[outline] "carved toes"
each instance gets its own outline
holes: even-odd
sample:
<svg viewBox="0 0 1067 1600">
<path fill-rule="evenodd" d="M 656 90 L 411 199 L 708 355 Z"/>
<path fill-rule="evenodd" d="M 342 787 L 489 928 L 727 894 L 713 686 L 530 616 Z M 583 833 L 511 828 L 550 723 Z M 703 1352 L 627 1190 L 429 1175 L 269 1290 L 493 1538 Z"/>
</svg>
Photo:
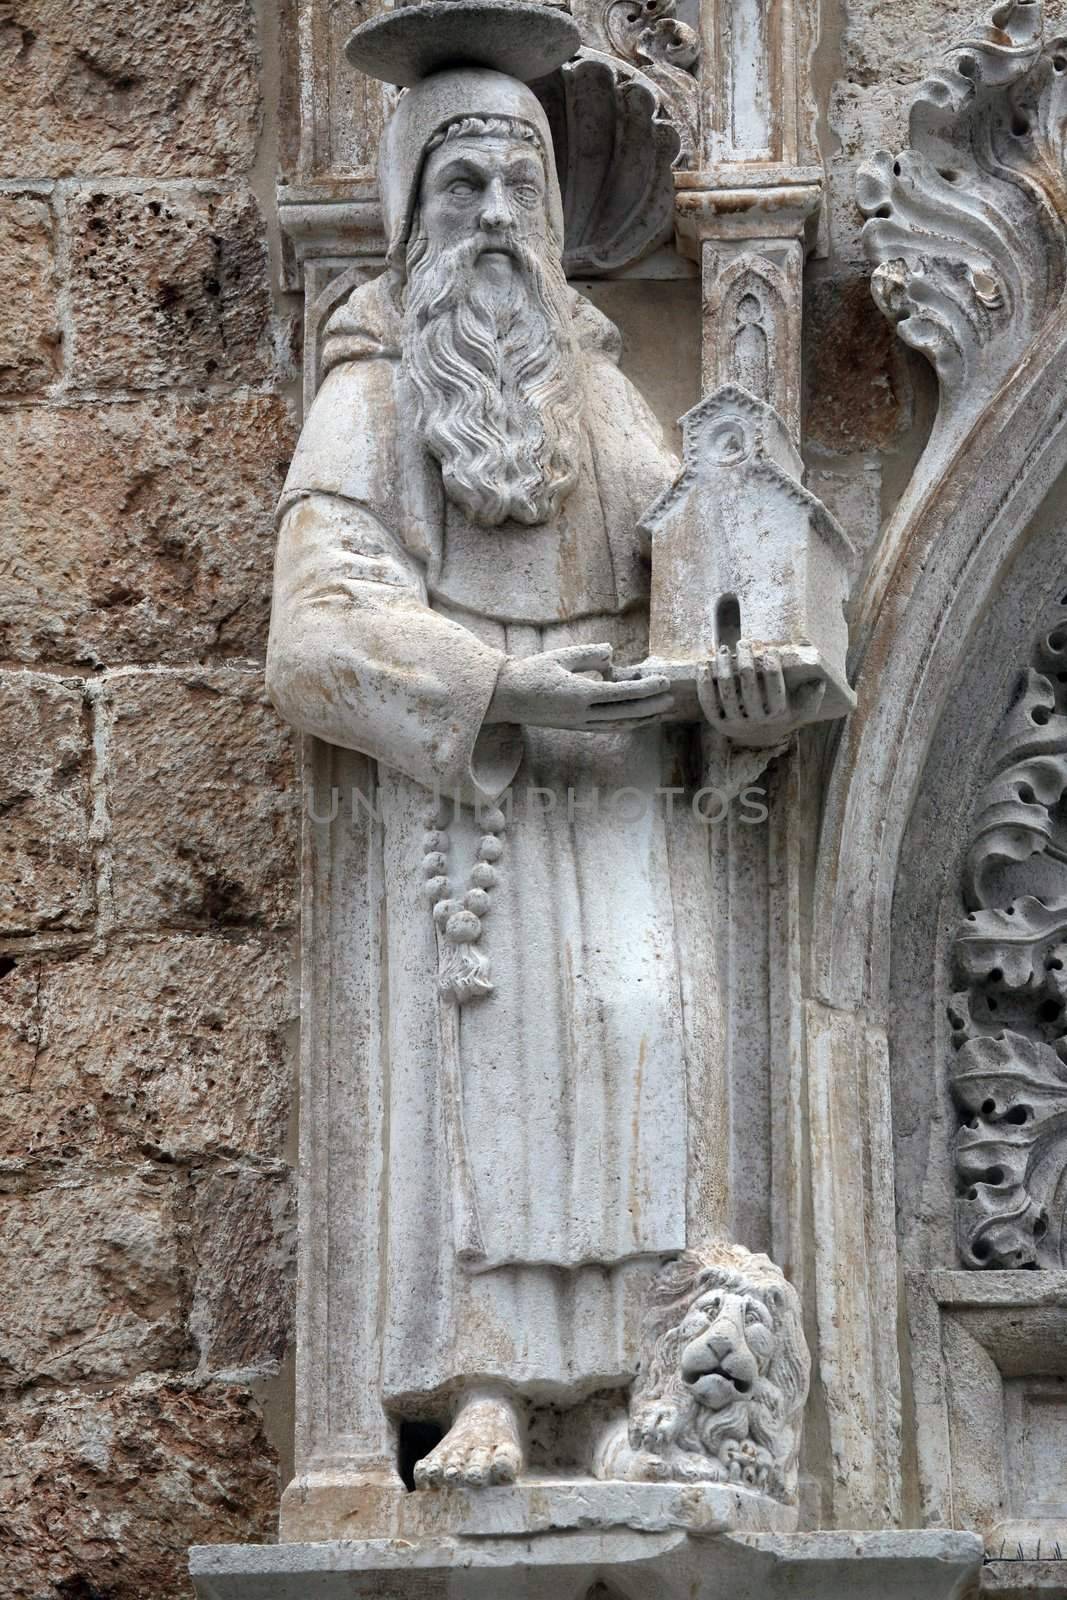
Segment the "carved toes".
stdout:
<svg viewBox="0 0 1067 1600">
<path fill-rule="evenodd" d="M 463 1488 L 515 1482 L 522 1470 L 523 1454 L 518 1438 L 511 1433 L 509 1412 L 499 1419 L 500 1429 L 497 1437 L 486 1430 L 486 1415 L 471 1410 L 459 1418 L 453 1428 L 433 1451 L 415 1465 L 414 1483 L 418 1489 Z"/>
<path fill-rule="evenodd" d="M 491 1481 L 493 1454 L 488 1448 L 479 1447 L 472 1450 L 467 1461 L 464 1473 L 464 1482 L 476 1486 L 483 1485 Z"/>
<path fill-rule="evenodd" d="M 514 1483 L 518 1477 L 522 1466 L 522 1458 L 520 1449 L 516 1444 L 509 1442 L 497 1444 L 493 1451 L 489 1477 L 489 1481 L 496 1484 L 505 1484 Z"/>
<path fill-rule="evenodd" d="M 726 1440 L 720 1452 L 729 1482 L 742 1484 L 748 1487 L 766 1488 L 773 1460 L 768 1451 L 749 1440 L 738 1442 Z"/>
<path fill-rule="evenodd" d="M 416 1463 L 413 1476 L 417 1488 L 429 1488 L 438 1487 L 444 1482 L 444 1465 L 436 1456 L 435 1452 Z"/>
</svg>

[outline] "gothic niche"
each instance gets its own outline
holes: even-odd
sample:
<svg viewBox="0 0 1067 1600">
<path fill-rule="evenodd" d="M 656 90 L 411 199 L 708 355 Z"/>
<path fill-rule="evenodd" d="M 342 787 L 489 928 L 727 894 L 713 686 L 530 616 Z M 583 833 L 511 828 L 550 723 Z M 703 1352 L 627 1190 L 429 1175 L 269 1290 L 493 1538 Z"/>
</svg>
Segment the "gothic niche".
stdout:
<svg viewBox="0 0 1067 1600">
<path fill-rule="evenodd" d="M 305 1200 L 305 1216 L 360 1216 L 371 1281 L 357 1291 L 347 1234 L 332 1285 L 348 1304 L 378 1294 L 332 1370 L 331 1427 L 356 1372 L 371 1401 L 324 1456 L 337 1478 L 289 1493 L 282 1528 L 314 1536 L 352 1529 L 337 1493 L 358 1498 L 364 1530 L 383 1538 L 436 1528 L 435 1493 L 515 1484 L 533 1519 L 543 1450 L 565 1485 L 580 1482 L 582 1526 L 646 1525 L 672 1482 L 725 1526 L 795 1527 L 797 1442 L 809 1371 L 797 1299 L 776 1266 L 711 1233 L 690 1175 L 708 1135 L 693 1107 L 719 1044 L 683 986 L 717 976 L 709 846 L 690 849 L 687 819 L 643 803 L 662 792 L 682 736 L 695 759 L 708 726 L 743 752 L 776 748 L 809 722 L 845 715 L 842 533 L 800 481 L 801 464 L 786 423 L 761 399 L 726 386 L 686 414 L 686 461 L 678 462 L 645 400 L 618 368 L 619 331 L 567 281 L 573 271 L 619 269 L 671 232 L 676 131 L 636 69 L 579 55 L 576 24 L 557 9 L 495 0 L 429 0 L 365 21 L 346 47 L 352 65 L 406 88 L 383 131 L 378 172 L 388 269 L 350 289 L 322 330 L 322 382 L 307 415 L 282 497 L 267 680 L 273 702 L 304 735 L 376 762 L 378 888 L 367 890 L 367 861 L 346 880 L 374 902 L 375 934 L 349 929 L 318 959 L 332 992 L 375 993 L 378 1011 L 354 1048 L 326 1033 L 318 1062 L 349 1061 L 383 1118 L 379 1173 L 328 1157 L 324 1171 L 350 1198 Z M 642 801 L 641 827 L 620 828 L 607 807 L 529 809 L 525 795 L 604 793 L 625 786 Z M 692 596 L 728 591 L 755 632 L 727 643 L 687 609 Z M 327 1139 L 344 1121 L 321 1116 L 306 1125 Z M 567 1491 L 553 1517 L 575 1514 Z"/>
<path fill-rule="evenodd" d="M 955 1141 L 958 1237 L 964 1264 L 973 1268 L 1064 1267 L 1067 1257 L 1067 806 L 1067 593 L 1056 618 L 1040 632 L 1018 692 L 996 739 L 992 773 L 979 798 L 965 868 L 964 896 L 970 909 L 953 946 L 958 979 L 964 986 L 950 1004 L 955 1054 L 950 1083 L 962 1120 Z"/>
</svg>

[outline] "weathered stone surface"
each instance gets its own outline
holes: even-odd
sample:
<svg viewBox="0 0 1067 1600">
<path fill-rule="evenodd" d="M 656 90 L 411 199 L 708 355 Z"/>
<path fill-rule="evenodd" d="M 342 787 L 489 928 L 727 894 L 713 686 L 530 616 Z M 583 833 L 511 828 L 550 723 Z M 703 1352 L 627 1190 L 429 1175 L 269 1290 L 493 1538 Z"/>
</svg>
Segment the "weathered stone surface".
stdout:
<svg viewBox="0 0 1067 1600">
<path fill-rule="evenodd" d="M 24 1150 L 28 1141 L 28 1131 L 21 1119 L 28 1102 L 12 1099 L 19 1090 L 25 1090 L 32 1080 L 36 1065 L 40 1035 L 38 995 L 41 975 L 41 962 L 31 955 L 20 961 L 6 955 L 0 958 L 0 1058 L 4 1063 L 3 1087 L 0 1091 L 0 1101 L 6 1106 L 5 1119 L 9 1130 L 15 1125 L 15 1137 L 4 1144 L 4 1152 L 8 1155 Z"/>
<path fill-rule="evenodd" d="M 518 1577 L 525 1600 L 552 1600 L 563 1590 L 602 1599 L 620 1590 L 640 1594 L 730 1595 L 731 1600 L 766 1600 L 769 1594 L 827 1600 L 947 1600 L 977 1591 L 983 1551 L 977 1535 L 936 1529 L 904 1531 L 712 1534 L 711 1517 L 699 1533 L 655 1543 L 646 1533 L 618 1524 L 584 1546 L 568 1533 L 551 1532 L 523 1542 L 520 1572 L 513 1539 L 436 1543 L 415 1566 L 408 1541 L 343 1540 L 285 1544 L 270 1548 L 195 1549 L 190 1556 L 196 1594 L 207 1600 L 243 1600 L 251 1593 L 261 1600 L 348 1600 L 353 1593 L 397 1600 L 478 1600 L 487 1591 L 505 1593 Z M 511 1491 L 492 1489 L 488 1493 L 503 1500 Z M 534 1489 L 538 1513 L 547 1502 Z M 996 1588 L 1013 1596 L 1025 1591 Z"/>
<path fill-rule="evenodd" d="M 291 1172 L 271 1174 L 233 1164 L 220 1170 L 193 1174 L 193 1210 L 192 1247 L 195 1264 L 189 1325 L 198 1346 L 201 1372 L 275 1368 L 284 1357 L 292 1335 L 295 1258 L 295 1187 Z"/>
<path fill-rule="evenodd" d="M 49 201 L 35 194 L 0 194 L 0 274 L 7 290 L 0 304 L 0 393 L 6 395 L 40 390 L 58 376 L 61 338 L 56 301 L 54 220 Z"/>
<path fill-rule="evenodd" d="M 0 62 L 7 91 L 0 117 L 0 145 L 4 150 L 2 175 L 139 174 L 150 176 L 213 176 L 245 170 L 253 161 L 259 121 L 258 56 L 254 8 L 250 0 L 194 0 L 177 8 L 166 0 L 144 0 L 134 8 L 111 0 L 11 0 L 0 19 Z"/>
<path fill-rule="evenodd" d="M 905 97 L 905 108 L 914 89 L 954 44 L 979 32 L 988 14 L 976 0 L 849 0 L 842 37 L 842 62 L 849 80 L 863 87 L 883 86 L 889 95 Z M 1067 15 L 1066 0 L 1043 0 L 1048 35 L 1056 34 Z"/>
<path fill-rule="evenodd" d="M 191 1542 L 263 1541 L 271 1537 L 277 1491 L 274 1456 L 264 1437 L 259 1413 L 247 1390 L 236 1385 L 206 1384 L 179 1377 L 145 1377 L 104 1394 L 50 1393 L 45 1402 L 14 1407 L 5 1420 L 6 1447 L 0 1470 L 0 1557 L 8 1600 L 182 1600 L 189 1595 L 187 1552 Z"/>
<path fill-rule="evenodd" d="M 0 875 L 0 933 L 16 933 L 82 925 L 91 912 L 93 901 L 89 839 L 89 727 L 81 686 L 41 675 L 19 672 L 0 674 Z"/>
<path fill-rule="evenodd" d="M 150 1169 L 139 1175 L 71 1180 L 41 1191 L 0 1196 L 0 1298 L 5 1308 L 0 1335 L 0 1388 L 22 1387 L 30 1384 L 112 1380 L 148 1369 L 178 1365 L 191 1353 L 181 1316 L 182 1281 L 169 1175 Z"/>
<path fill-rule="evenodd" d="M 700 284 L 698 278 L 664 281 L 595 280 L 578 282 L 575 286 L 618 326 L 622 337 L 621 370 L 631 379 L 651 406 L 676 450 L 681 444 L 680 417 L 700 399 L 700 344 L 694 333 L 700 318 Z M 664 362 L 663 351 L 669 345 L 672 360 Z"/>
<path fill-rule="evenodd" d="M 548 1472 L 515 1484 L 467 1486 L 452 1484 L 444 1492 L 408 1493 L 400 1486 L 348 1483 L 328 1469 L 292 1486 L 284 1503 L 277 1571 L 300 1571 L 298 1554 L 322 1546 L 334 1549 L 329 1525 L 344 1527 L 356 1570 L 360 1545 L 366 1567 L 385 1579 L 382 1589 L 371 1587 L 358 1600 L 401 1600 L 394 1583 L 384 1576 L 391 1562 L 373 1560 L 387 1551 L 406 1552 L 408 1568 L 422 1574 L 446 1548 L 461 1567 L 473 1574 L 471 1585 L 451 1584 L 440 1589 L 416 1587 L 411 1600 L 479 1600 L 488 1587 L 485 1569 L 510 1565 L 498 1541 L 523 1539 L 522 1566 L 555 1565 L 570 1542 L 572 1561 L 582 1545 L 606 1566 L 624 1558 L 618 1544 L 632 1539 L 634 1553 L 647 1563 L 660 1542 L 676 1548 L 688 1532 L 704 1541 L 723 1531 L 755 1539 L 773 1532 L 786 1539 L 794 1530 L 796 1509 L 734 1484 L 605 1481 Z M 648 1566 L 644 1581 L 628 1592 L 641 1598 L 682 1593 L 696 1600 L 735 1594 L 734 1585 L 652 1583 Z M 209 1552 L 191 1551 L 191 1570 L 197 1575 L 213 1570 Z M 605 1600 L 599 1588 L 577 1588 L 569 1581 L 564 1591 L 584 1600 Z M 825 1600 L 824 1590 L 796 1589 L 794 1600 Z M 523 1581 L 523 1600 L 531 1594 L 549 1600 L 553 1595 Z M 232 1549 L 210 1553 L 220 1557 L 219 1574 L 238 1553 Z M 283 1592 L 285 1600 L 306 1600 L 307 1588 Z M 332 1515 L 323 1511 L 329 1497 L 333 1500 Z M 614 1543 L 610 1559 L 601 1554 Z"/>
<path fill-rule="evenodd" d="M 910 421 L 910 391 L 906 355 L 890 324 L 874 304 L 867 277 L 849 276 L 818 282 L 808 294 L 805 319 L 806 442 L 839 453 L 884 448 Z"/>
<path fill-rule="evenodd" d="M 7 574 L 0 600 L 0 658 L 111 665 L 137 661 L 188 661 L 206 656 L 263 653 L 269 614 L 274 502 L 284 479 L 293 431 L 284 403 L 277 397 L 240 394 L 217 401 L 164 399 L 53 409 L 32 405 L 9 413 L 0 437 L 0 473 L 10 486 L 0 533 L 0 567 Z"/>
<path fill-rule="evenodd" d="M 847 531 L 860 557 L 871 548 L 879 533 L 881 517 L 882 478 L 881 461 L 876 451 L 844 460 L 834 457 L 830 466 L 822 456 L 809 459 L 805 476 L 806 484 Z"/>
<path fill-rule="evenodd" d="M 141 1154 L 185 1163 L 212 1154 L 281 1155 L 288 1121 L 291 1071 L 287 1047 L 297 1007 L 289 977 L 288 941 L 228 940 L 206 935 L 148 939 L 64 958 L 26 955 L 0 980 L 0 1051 L 8 1069 L 0 1093 L 0 1159 L 11 1162 L 135 1158 Z"/>
<path fill-rule="evenodd" d="M 228 924 L 281 925 L 294 919 L 299 797 L 291 735 L 266 700 L 260 671 L 222 670 L 190 674 L 148 673 L 116 676 L 108 686 L 108 703 L 114 718 L 109 771 L 109 800 L 112 828 L 114 910 L 119 923 L 127 926 Z"/>
<path fill-rule="evenodd" d="M 177 192 L 162 190 L 139 192 L 81 191 L 70 200 L 71 260 L 72 380 L 81 387 L 135 389 L 226 380 L 255 382 L 270 368 L 268 267 L 262 215 L 249 193 Z"/>
</svg>

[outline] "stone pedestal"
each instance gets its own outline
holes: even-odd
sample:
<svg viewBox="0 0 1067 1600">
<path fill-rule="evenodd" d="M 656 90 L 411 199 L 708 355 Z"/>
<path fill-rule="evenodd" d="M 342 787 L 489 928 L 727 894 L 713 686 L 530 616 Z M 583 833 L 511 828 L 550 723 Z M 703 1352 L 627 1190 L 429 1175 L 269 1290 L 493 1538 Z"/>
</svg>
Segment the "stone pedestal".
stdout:
<svg viewBox="0 0 1067 1600">
<path fill-rule="evenodd" d="M 981 1540 L 974 1534 L 926 1531 L 881 1533 L 725 1534 L 675 1528 L 641 1532 L 629 1527 L 580 1529 L 545 1526 L 544 1531 L 419 1541 L 362 1541 L 270 1546 L 197 1547 L 191 1553 L 191 1571 L 199 1600 L 353 1600 L 363 1596 L 386 1600 L 579 1600 L 590 1596 L 625 1596 L 638 1600 L 808 1600 L 959 1600 L 976 1589 L 982 1554 Z"/>
<path fill-rule="evenodd" d="M 725 1531 L 792 1533 L 797 1525 L 797 1510 L 763 1494 L 728 1484 L 663 1482 L 645 1483 L 533 1474 L 516 1485 L 415 1492 L 340 1475 L 313 1473 L 300 1478 L 287 1489 L 282 1519 L 283 1538 L 296 1542 L 336 1540 L 339 1534 L 369 1550 L 397 1542 L 405 1547 L 490 1538 L 538 1537 L 579 1531 L 661 1533 L 678 1530 L 704 1535 Z"/>
</svg>

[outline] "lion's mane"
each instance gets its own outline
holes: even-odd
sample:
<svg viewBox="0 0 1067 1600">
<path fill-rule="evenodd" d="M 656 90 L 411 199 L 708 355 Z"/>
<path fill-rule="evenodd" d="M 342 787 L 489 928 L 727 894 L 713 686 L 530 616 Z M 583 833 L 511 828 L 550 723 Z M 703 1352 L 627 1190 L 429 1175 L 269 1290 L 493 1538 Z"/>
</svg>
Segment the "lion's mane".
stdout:
<svg viewBox="0 0 1067 1600">
<path fill-rule="evenodd" d="M 642 1358 L 629 1406 L 632 1423 L 644 1415 L 670 1413 L 674 1448 L 727 1460 L 731 1441 L 750 1440 L 769 1454 L 774 1464 L 766 1487 L 773 1493 L 791 1496 L 795 1491 L 800 1416 L 807 1396 L 810 1368 L 797 1294 L 771 1259 L 732 1243 L 721 1243 L 686 1252 L 663 1266 L 649 1289 L 641 1340 Z M 680 1330 L 690 1308 L 696 1299 L 715 1290 L 758 1297 L 771 1313 L 776 1345 L 766 1371 L 756 1382 L 752 1394 L 716 1411 L 707 1410 L 688 1390 L 681 1375 L 680 1357 L 688 1338 Z"/>
</svg>

